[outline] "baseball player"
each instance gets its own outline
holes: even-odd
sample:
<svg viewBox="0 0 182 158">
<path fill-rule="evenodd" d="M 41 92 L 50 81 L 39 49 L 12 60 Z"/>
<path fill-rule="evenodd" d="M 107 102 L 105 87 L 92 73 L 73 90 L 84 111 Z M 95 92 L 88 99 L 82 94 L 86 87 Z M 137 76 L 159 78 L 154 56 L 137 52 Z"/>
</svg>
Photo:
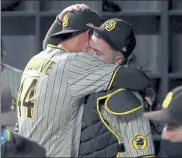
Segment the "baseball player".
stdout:
<svg viewBox="0 0 182 158">
<path fill-rule="evenodd" d="M 18 91 L 20 84 L 21 80 L 22 72 L 21 70 L 15 68 L 3 63 L 1 63 L 1 82 L 4 83 L 8 84 L 9 88 L 10 86 L 12 97 L 12 105 L 11 107 L 14 112 L 16 110 L 16 106 Z M 3 43 L 2 39 L 1 41 L 1 60 L 6 54 L 6 53 Z"/>
<path fill-rule="evenodd" d="M 164 129 L 162 133 L 161 148 L 160 153 L 160 157 L 182 157 L 182 152 L 181 154 L 182 146 L 182 126 L 180 122 L 181 120 L 181 109 L 182 99 L 181 101 L 182 93 L 182 86 L 179 86 L 167 94 L 166 98 L 163 103 L 163 110 L 154 112 L 155 113 L 146 113 L 145 116 L 150 119 L 155 120 L 160 123 L 160 122 L 163 123 L 164 127 Z M 156 116 L 155 118 L 153 117 Z"/>
<path fill-rule="evenodd" d="M 117 66 L 103 63 L 96 58 L 83 53 L 69 53 L 69 51 L 76 52 L 81 52 L 88 42 L 88 29 L 85 24 L 92 22 L 98 26 L 102 23 L 102 19 L 94 12 L 90 11 L 86 11 L 83 18 L 83 13 L 70 14 L 66 17 L 63 24 L 65 33 L 69 32 L 67 29 L 72 28 L 76 25 L 78 30 L 71 30 L 70 33 L 72 38 L 60 44 L 59 47 L 48 47 L 30 60 L 23 72 L 20 89 L 18 96 L 19 134 L 32 139 L 38 142 L 46 148 L 47 156 L 59 156 L 71 157 L 72 143 L 72 138 L 75 132 L 74 125 L 74 121 L 76 118 L 78 112 L 79 106 L 83 104 L 84 98 L 85 95 L 105 89 L 108 85 L 113 73 Z M 80 81 L 81 77 L 83 81 Z M 94 83 L 98 81 L 98 84 Z M 70 17 L 74 16 L 74 18 Z"/>
<path fill-rule="evenodd" d="M 1 112 L 0 116 L 1 132 L 1 156 L 4 157 L 25 157 L 29 156 L 34 157 L 34 156 L 45 157 L 45 149 L 40 146 L 36 143 L 31 141 L 16 134 L 7 129 L 8 126 L 13 126 L 16 122 L 16 112 L 13 112 L 11 111 L 12 101 L 11 91 L 7 84 L 1 81 Z"/>
<path fill-rule="evenodd" d="M 165 123 L 166 124 L 163 130 L 162 137 L 163 139 L 168 140 L 172 142 L 182 142 L 182 103 L 182 86 L 179 86 L 168 93 L 162 105 L 163 107 L 163 109 L 158 111 L 150 112 L 145 113 L 144 116 L 152 120 L 153 120 Z"/>
<path fill-rule="evenodd" d="M 115 63 L 119 65 L 121 65 L 125 63 L 130 52 L 134 49 L 135 45 L 135 38 L 132 36 L 132 31 L 131 31 L 129 25 L 124 24 L 126 25 L 122 26 L 121 20 L 117 19 L 112 19 L 110 20 L 105 23 L 99 28 L 93 28 L 96 30 L 93 35 L 91 40 L 89 43 L 90 48 L 89 53 L 93 55 L 106 62 Z M 149 121 L 142 116 L 142 112 L 141 112 L 136 115 L 135 113 L 131 115 L 127 116 L 120 117 L 119 123 L 115 123 L 119 121 L 117 117 L 109 114 L 103 110 L 102 112 L 105 116 L 107 121 L 110 120 L 112 125 L 114 121 L 114 127 L 116 130 L 116 124 L 118 124 L 118 127 L 117 132 L 120 136 L 120 138 L 126 138 L 123 141 L 125 142 L 126 150 L 119 155 L 122 157 L 135 157 L 147 155 L 153 155 L 154 153 L 153 144 L 150 130 Z M 109 29 L 108 33 L 104 28 L 105 27 L 107 23 L 109 26 L 109 23 L 114 23 L 116 28 L 115 30 L 122 30 L 127 32 L 128 34 L 127 30 L 131 32 L 130 39 L 130 41 L 126 41 L 130 44 L 126 49 L 127 49 L 129 53 L 124 56 L 123 55 L 120 50 L 119 50 L 112 45 L 113 41 L 119 46 L 121 45 L 122 41 L 124 41 L 127 37 L 128 39 L 127 35 L 120 36 L 120 40 L 116 37 L 122 33 L 117 31 L 111 34 L 108 34 L 109 31 L 111 31 L 112 27 L 108 28 Z M 135 140 L 140 140 L 140 142 L 143 141 L 143 145 L 141 149 L 140 148 L 141 145 L 137 145 L 133 143 L 138 141 Z M 76 156 L 78 154 L 78 149 L 74 150 L 72 155 Z M 109 39 L 112 39 L 112 42 L 108 39 L 105 40 L 105 36 L 107 36 L 110 35 Z M 130 131 L 132 126 L 134 129 L 132 133 L 127 131 Z M 121 27 L 117 28 L 118 27 L 117 22 L 120 24 L 121 22 Z M 138 96 L 139 100 L 143 102 L 141 98 L 141 97 Z M 78 139 L 74 142 L 78 143 L 79 141 Z M 122 124 L 123 120 L 128 120 L 126 121 Z M 129 127 L 127 128 L 123 128 L 123 126 Z M 79 155 L 79 157 L 81 156 L 85 156 L 87 155 Z M 93 101 L 92 100 L 92 105 L 94 105 Z M 131 120 L 130 118 L 136 118 Z M 85 150 L 83 150 L 84 154 L 85 154 Z M 89 149 L 87 152 L 90 153 Z M 79 135 L 77 137 L 79 140 Z M 99 155 L 94 155 L 95 157 Z M 98 30 L 98 29 L 102 29 L 103 30 Z M 118 40 L 118 43 L 115 42 Z M 110 45 L 111 45 L 113 46 L 111 48 Z M 142 127 L 143 128 L 138 128 L 138 127 Z M 85 146 L 85 144 L 81 145 L 84 146 Z M 82 151 L 79 151 L 81 153 Z M 52 27 L 54 26 L 53 24 Z M 99 32 L 100 34 L 97 33 Z M 126 73 L 125 76 L 127 75 Z M 79 119 L 81 118 L 80 116 Z M 146 144 L 147 141 L 147 146 Z"/>
<path fill-rule="evenodd" d="M 119 150 L 118 156 L 123 157 L 131 157 L 150 156 L 154 155 L 153 139 L 152 139 L 149 121 L 143 117 L 142 113 L 144 110 L 144 105 L 139 111 L 135 111 L 136 107 L 132 109 L 128 108 L 134 103 L 135 104 L 141 105 L 145 102 L 137 92 L 141 90 L 135 89 L 135 85 L 131 86 L 131 84 L 135 81 L 128 76 L 126 71 L 118 82 L 123 82 L 126 78 L 126 82 L 122 86 L 127 90 L 116 90 L 111 92 L 108 97 L 108 91 L 104 96 L 102 93 L 102 97 L 106 97 L 101 105 L 101 111 L 103 115 L 104 120 L 106 120 L 117 136 L 120 141 L 121 148 L 125 150 Z M 119 65 L 123 65 L 126 63 L 129 56 L 133 50 L 135 46 L 135 39 L 131 25 L 122 20 L 114 18 L 109 20 L 104 23 L 99 27 L 96 27 L 92 25 L 88 25 L 94 30 L 94 32 L 89 43 L 90 47 L 90 53 L 95 56 L 101 60 L 111 63 L 114 63 Z M 86 156 L 91 153 L 96 157 L 100 155 L 97 152 L 98 149 L 95 146 L 95 150 L 90 150 L 84 151 L 88 142 L 89 139 L 84 135 L 87 127 L 83 126 L 82 131 L 83 135 L 81 135 L 81 147 L 80 151 L 81 156 Z M 116 106 L 120 101 L 123 107 L 127 106 L 128 109 L 124 112 L 113 112 L 106 107 L 107 103 L 110 98 L 110 106 Z M 93 100 L 88 101 L 84 108 L 86 114 L 92 104 L 94 104 L 94 98 Z M 94 130 L 94 125 L 90 124 L 87 124 L 89 131 Z M 107 153 L 114 155 L 109 155 L 109 157 L 115 156 L 113 151 L 106 149 Z M 93 94 L 90 96 L 92 99 L 93 95 L 98 99 L 101 96 L 97 94 Z M 132 100 L 132 93 L 135 99 L 137 98 L 139 102 Z M 86 119 L 81 121 L 88 123 L 86 122 L 87 117 L 83 117 Z M 95 143 L 101 144 L 102 142 L 99 143 L 97 139 Z M 96 138 L 100 135 L 95 135 Z M 135 74 L 133 71 L 133 77 Z M 142 81 L 138 83 L 142 84 Z M 117 98 L 118 95 L 121 98 Z M 137 81 L 137 78 L 134 79 Z M 130 103 L 127 101 L 130 100 Z"/>
<path fill-rule="evenodd" d="M 3 82 L 7 82 L 10 87 L 12 94 L 12 110 L 15 110 L 16 106 L 17 95 L 21 79 L 22 71 L 10 66 L 6 64 L 2 63 L 1 66 L 1 79 Z"/>
<path fill-rule="evenodd" d="M 89 32 L 86 23 L 93 23 L 98 27 L 100 24 L 100 17 L 94 12 L 89 10 L 83 12 L 69 13 L 64 18 L 62 31 L 54 35 L 54 37 L 69 36 L 69 38 L 57 46 L 48 46 L 46 49 L 35 56 L 29 61 L 23 73 L 20 89 L 18 96 L 19 126 L 19 133 L 24 136 L 35 140 L 45 147 L 47 152 L 47 156 L 63 156 L 68 157 L 72 156 L 73 144 L 73 139 L 77 130 L 75 123 L 78 119 L 77 119 L 79 111 L 84 103 L 84 99 L 87 95 L 101 91 L 106 90 L 108 86 L 113 88 L 114 87 L 119 88 L 123 86 L 118 83 L 115 86 L 115 80 L 112 79 L 113 73 L 116 79 L 120 73 L 126 69 L 114 64 L 108 64 L 95 57 L 85 53 L 69 53 L 72 52 L 80 52 L 88 48 Z M 148 86 L 148 78 L 144 78 L 141 89 Z M 144 75 L 141 71 L 136 70 L 140 76 Z"/>
</svg>

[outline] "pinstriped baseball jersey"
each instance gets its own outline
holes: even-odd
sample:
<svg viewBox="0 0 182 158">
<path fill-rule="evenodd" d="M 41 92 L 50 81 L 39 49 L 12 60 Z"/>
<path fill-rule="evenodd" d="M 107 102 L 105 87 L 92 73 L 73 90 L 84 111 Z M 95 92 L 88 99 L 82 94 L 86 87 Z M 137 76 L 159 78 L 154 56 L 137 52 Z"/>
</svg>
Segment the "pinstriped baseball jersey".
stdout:
<svg viewBox="0 0 182 158">
<path fill-rule="evenodd" d="M 108 122 L 110 126 L 116 133 L 119 137 L 121 142 L 123 142 L 125 146 L 125 152 L 120 153 L 120 157 L 138 157 L 146 155 L 155 155 L 153 141 L 150 127 L 149 120 L 143 117 L 143 107 L 142 109 L 138 111 L 133 113 L 134 114 L 120 116 L 114 115 L 110 113 L 102 106 L 101 108 L 101 112 L 103 116 L 104 119 Z M 72 153 L 72 157 L 78 157 L 80 138 L 80 133 L 81 129 L 82 117 L 84 105 L 81 105 L 79 111 L 79 115 L 78 115 L 76 120 L 75 121 L 75 128 L 77 129 L 75 133 L 75 137 L 73 139 L 73 145 L 74 147 Z M 144 136 L 144 138 L 147 142 L 147 146 L 143 149 L 142 150 L 136 149 L 138 147 L 133 144 L 138 135 Z M 136 92 L 133 92 L 140 101 L 143 102 L 143 100 L 140 95 Z"/>
<path fill-rule="evenodd" d="M 72 157 L 71 153 L 73 148 L 73 139 L 77 130 L 75 124 L 77 118 L 79 114 L 80 106 L 83 105 L 85 96 L 106 89 L 110 81 L 112 75 L 117 66 L 112 64 L 107 64 L 94 57 L 84 53 L 68 53 L 63 49 L 46 47 L 48 48 L 32 58 L 27 65 L 23 73 L 18 97 L 19 117 L 19 134 L 34 140 L 38 142 L 46 148 L 47 152 L 47 156 L 62 157 Z"/>
<path fill-rule="evenodd" d="M 13 106 L 16 106 L 16 103 L 18 91 L 20 85 L 22 73 L 22 71 L 10 66 L 6 64 L 2 64 L 3 68 L 3 69 L 1 73 L 1 79 L 2 83 L 7 83 L 9 86 L 10 87 L 13 99 L 12 104 L 13 102 Z"/>
<path fill-rule="evenodd" d="M 101 111 L 104 118 L 115 131 L 119 137 L 121 142 L 123 142 L 125 147 L 125 152 L 121 152 L 119 157 L 138 157 L 150 155 L 155 155 L 153 142 L 152 135 L 150 127 L 149 120 L 143 117 L 144 108 L 141 109 L 128 115 L 119 115 L 121 116 L 114 115 L 110 113 L 102 106 L 102 107 Z M 136 96 L 136 97 L 142 101 L 141 97 L 137 95 Z"/>
</svg>

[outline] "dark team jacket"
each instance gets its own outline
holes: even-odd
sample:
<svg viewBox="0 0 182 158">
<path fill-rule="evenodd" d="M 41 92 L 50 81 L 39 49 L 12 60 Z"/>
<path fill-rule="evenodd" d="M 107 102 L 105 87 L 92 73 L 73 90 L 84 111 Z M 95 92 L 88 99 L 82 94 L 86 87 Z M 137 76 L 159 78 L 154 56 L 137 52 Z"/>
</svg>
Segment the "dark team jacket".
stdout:
<svg viewBox="0 0 182 158">
<path fill-rule="evenodd" d="M 119 152 L 125 152 L 125 144 L 119 144 L 119 140 L 117 138 L 113 133 L 115 129 L 108 128 L 109 124 L 108 124 L 107 120 L 104 119 L 100 110 L 103 105 L 107 106 L 110 112 L 119 113 L 131 112 L 137 110 L 140 105 L 141 107 L 141 102 L 132 91 L 144 92 L 146 88 L 148 88 L 150 84 L 150 80 L 140 71 L 136 69 L 128 68 L 120 68 L 116 74 L 115 72 L 111 81 L 112 83 L 109 84 L 108 91 L 95 93 L 89 96 L 88 97 L 84 106 L 84 108 L 82 120 L 81 135 L 79 153 L 79 157 L 117 157 Z M 120 85 L 123 89 L 121 90 L 116 93 L 112 93 L 116 91 Z M 116 103 L 122 103 L 122 106 L 120 106 Z M 111 93 L 115 95 L 107 95 Z"/>
<path fill-rule="evenodd" d="M 42 157 L 40 158 L 46 157 L 46 152 L 44 148 L 39 145 L 39 144 L 35 142 L 18 135 L 9 131 L 10 130 L 4 130 L 2 134 L 1 132 L 1 156 L 4 157 L 20 157 L 18 158 L 25 157 Z"/>
</svg>

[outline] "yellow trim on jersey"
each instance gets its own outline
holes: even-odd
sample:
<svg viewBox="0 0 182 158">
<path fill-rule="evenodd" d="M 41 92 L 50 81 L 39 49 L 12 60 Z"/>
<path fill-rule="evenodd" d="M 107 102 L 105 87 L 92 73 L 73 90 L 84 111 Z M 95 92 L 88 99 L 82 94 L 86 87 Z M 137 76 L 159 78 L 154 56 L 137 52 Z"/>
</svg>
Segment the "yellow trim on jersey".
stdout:
<svg viewBox="0 0 182 158">
<path fill-rule="evenodd" d="M 108 87 L 107 90 L 111 90 L 110 89 L 112 85 L 116 75 L 118 71 L 121 66 L 118 66 L 114 71 L 114 72 L 111 79 Z"/>
<path fill-rule="evenodd" d="M 59 48 L 55 45 L 49 44 L 46 46 L 53 48 Z"/>
<path fill-rule="evenodd" d="M 115 136 L 118 141 L 119 146 L 121 143 L 121 142 L 118 135 L 117 135 L 115 131 L 110 128 L 108 124 L 107 126 L 107 124 L 104 120 L 99 107 L 99 101 L 103 99 L 106 99 L 109 95 L 109 94 L 98 98 L 97 101 L 97 111 L 99 115 L 100 119 L 107 129 Z M 119 157 L 119 154 L 121 153 L 118 152 L 116 157 Z"/>
<path fill-rule="evenodd" d="M 64 51 L 69 52 L 67 49 L 61 46 L 61 47 L 56 46 L 56 45 L 49 44 L 46 46 L 53 48 L 59 49 L 63 49 Z"/>
<path fill-rule="evenodd" d="M 106 100 L 104 105 L 106 110 L 111 113 L 115 115 L 124 115 L 132 113 L 142 108 L 143 106 L 143 104 L 138 107 L 133 109 L 126 112 L 122 112 L 118 113 L 120 112 L 115 112 L 111 111 L 108 107 L 108 103 L 107 105 L 109 98 L 110 100 L 110 96 L 111 97 L 115 94 L 121 91 L 126 90 L 124 89 L 119 89 L 113 92 L 114 93 L 109 94 Z"/>
</svg>

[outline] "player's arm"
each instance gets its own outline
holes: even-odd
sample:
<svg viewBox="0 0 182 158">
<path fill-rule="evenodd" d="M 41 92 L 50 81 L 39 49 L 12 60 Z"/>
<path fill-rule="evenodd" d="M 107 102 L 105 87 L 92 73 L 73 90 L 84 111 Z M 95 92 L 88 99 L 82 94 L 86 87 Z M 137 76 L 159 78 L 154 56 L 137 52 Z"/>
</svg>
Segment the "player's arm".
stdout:
<svg viewBox="0 0 182 158">
<path fill-rule="evenodd" d="M 73 96 L 84 96 L 82 97 L 89 95 L 89 94 L 101 91 L 106 90 L 112 78 L 114 72 L 116 72 L 118 67 L 117 65 L 104 63 L 104 62 L 95 57 L 89 55 L 85 53 L 77 53 L 73 54 L 73 53 L 69 56 L 73 56 L 70 61 L 70 66 L 68 72 L 68 83 L 70 91 L 71 92 Z"/>
<path fill-rule="evenodd" d="M 122 139 L 123 142 L 125 147 L 125 152 L 129 153 L 126 155 L 133 157 L 155 157 L 155 154 L 153 140 L 150 127 L 149 120 L 143 117 L 144 108 L 142 104 L 142 101 L 135 96 L 135 94 L 130 91 L 127 95 L 130 99 L 130 100 L 127 104 L 127 100 L 123 100 L 123 106 L 129 106 L 124 109 L 124 107 L 122 110 L 126 111 L 125 114 L 118 115 L 118 129 L 117 133 L 119 134 Z"/>
<path fill-rule="evenodd" d="M 62 30 L 62 23 L 59 19 L 58 17 L 60 16 L 57 16 L 55 20 L 49 29 L 46 35 L 44 40 L 43 41 L 43 50 L 45 50 L 48 44 L 50 44 L 57 45 L 59 41 L 58 39 L 54 39 L 50 38 L 51 35 Z"/>
<path fill-rule="evenodd" d="M 110 127 L 113 129 L 117 136 L 119 144 L 122 146 L 122 150 L 120 153 L 120 157 L 154 157 L 154 148 L 151 133 L 149 121 L 143 117 L 143 114 L 144 108 L 142 104 L 142 99 L 137 96 L 131 91 L 123 89 L 118 89 L 110 93 L 110 94 L 106 100 L 104 105 L 102 109 L 102 113 L 104 117 L 104 119 L 108 121 Z"/>
<path fill-rule="evenodd" d="M 149 79 L 146 77 L 142 77 L 145 75 L 139 70 L 131 68 L 126 68 L 113 64 L 109 64 L 102 61 L 95 57 L 91 56 L 86 53 L 72 53 L 70 56 L 70 66 L 68 72 L 68 83 L 70 90 L 74 96 L 86 96 L 89 94 L 101 91 L 108 90 L 112 88 L 121 88 L 130 87 L 134 89 L 142 90 L 149 86 Z M 135 82 L 133 82 L 133 79 L 134 75 L 135 77 Z M 132 80 L 132 81 L 129 82 L 129 80 Z"/>
<path fill-rule="evenodd" d="M 44 40 L 43 41 L 43 50 L 45 50 L 47 45 L 49 44 L 56 45 L 60 42 L 59 39 L 52 39 L 49 37 L 53 34 L 62 30 L 62 21 L 65 15 L 69 12 L 83 11 L 87 9 L 89 9 L 89 7 L 87 5 L 83 4 L 74 4 L 76 5 L 72 5 L 66 8 L 59 14 L 57 16 L 55 20 L 49 29 L 46 35 Z"/>
<path fill-rule="evenodd" d="M 131 152 L 131 156 L 134 157 L 155 157 L 154 147 L 153 140 L 150 128 L 149 121 L 142 116 L 141 116 L 139 111 L 134 113 L 130 115 L 132 116 L 123 116 L 126 121 L 123 126 L 122 123 L 123 118 L 120 118 L 120 122 L 119 125 L 120 130 L 124 130 L 125 135 L 123 137 L 123 141 L 125 145 L 125 148 L 127 152 Z M 124 125 L 125 129 L 121 129 Z"/>
</svg>

